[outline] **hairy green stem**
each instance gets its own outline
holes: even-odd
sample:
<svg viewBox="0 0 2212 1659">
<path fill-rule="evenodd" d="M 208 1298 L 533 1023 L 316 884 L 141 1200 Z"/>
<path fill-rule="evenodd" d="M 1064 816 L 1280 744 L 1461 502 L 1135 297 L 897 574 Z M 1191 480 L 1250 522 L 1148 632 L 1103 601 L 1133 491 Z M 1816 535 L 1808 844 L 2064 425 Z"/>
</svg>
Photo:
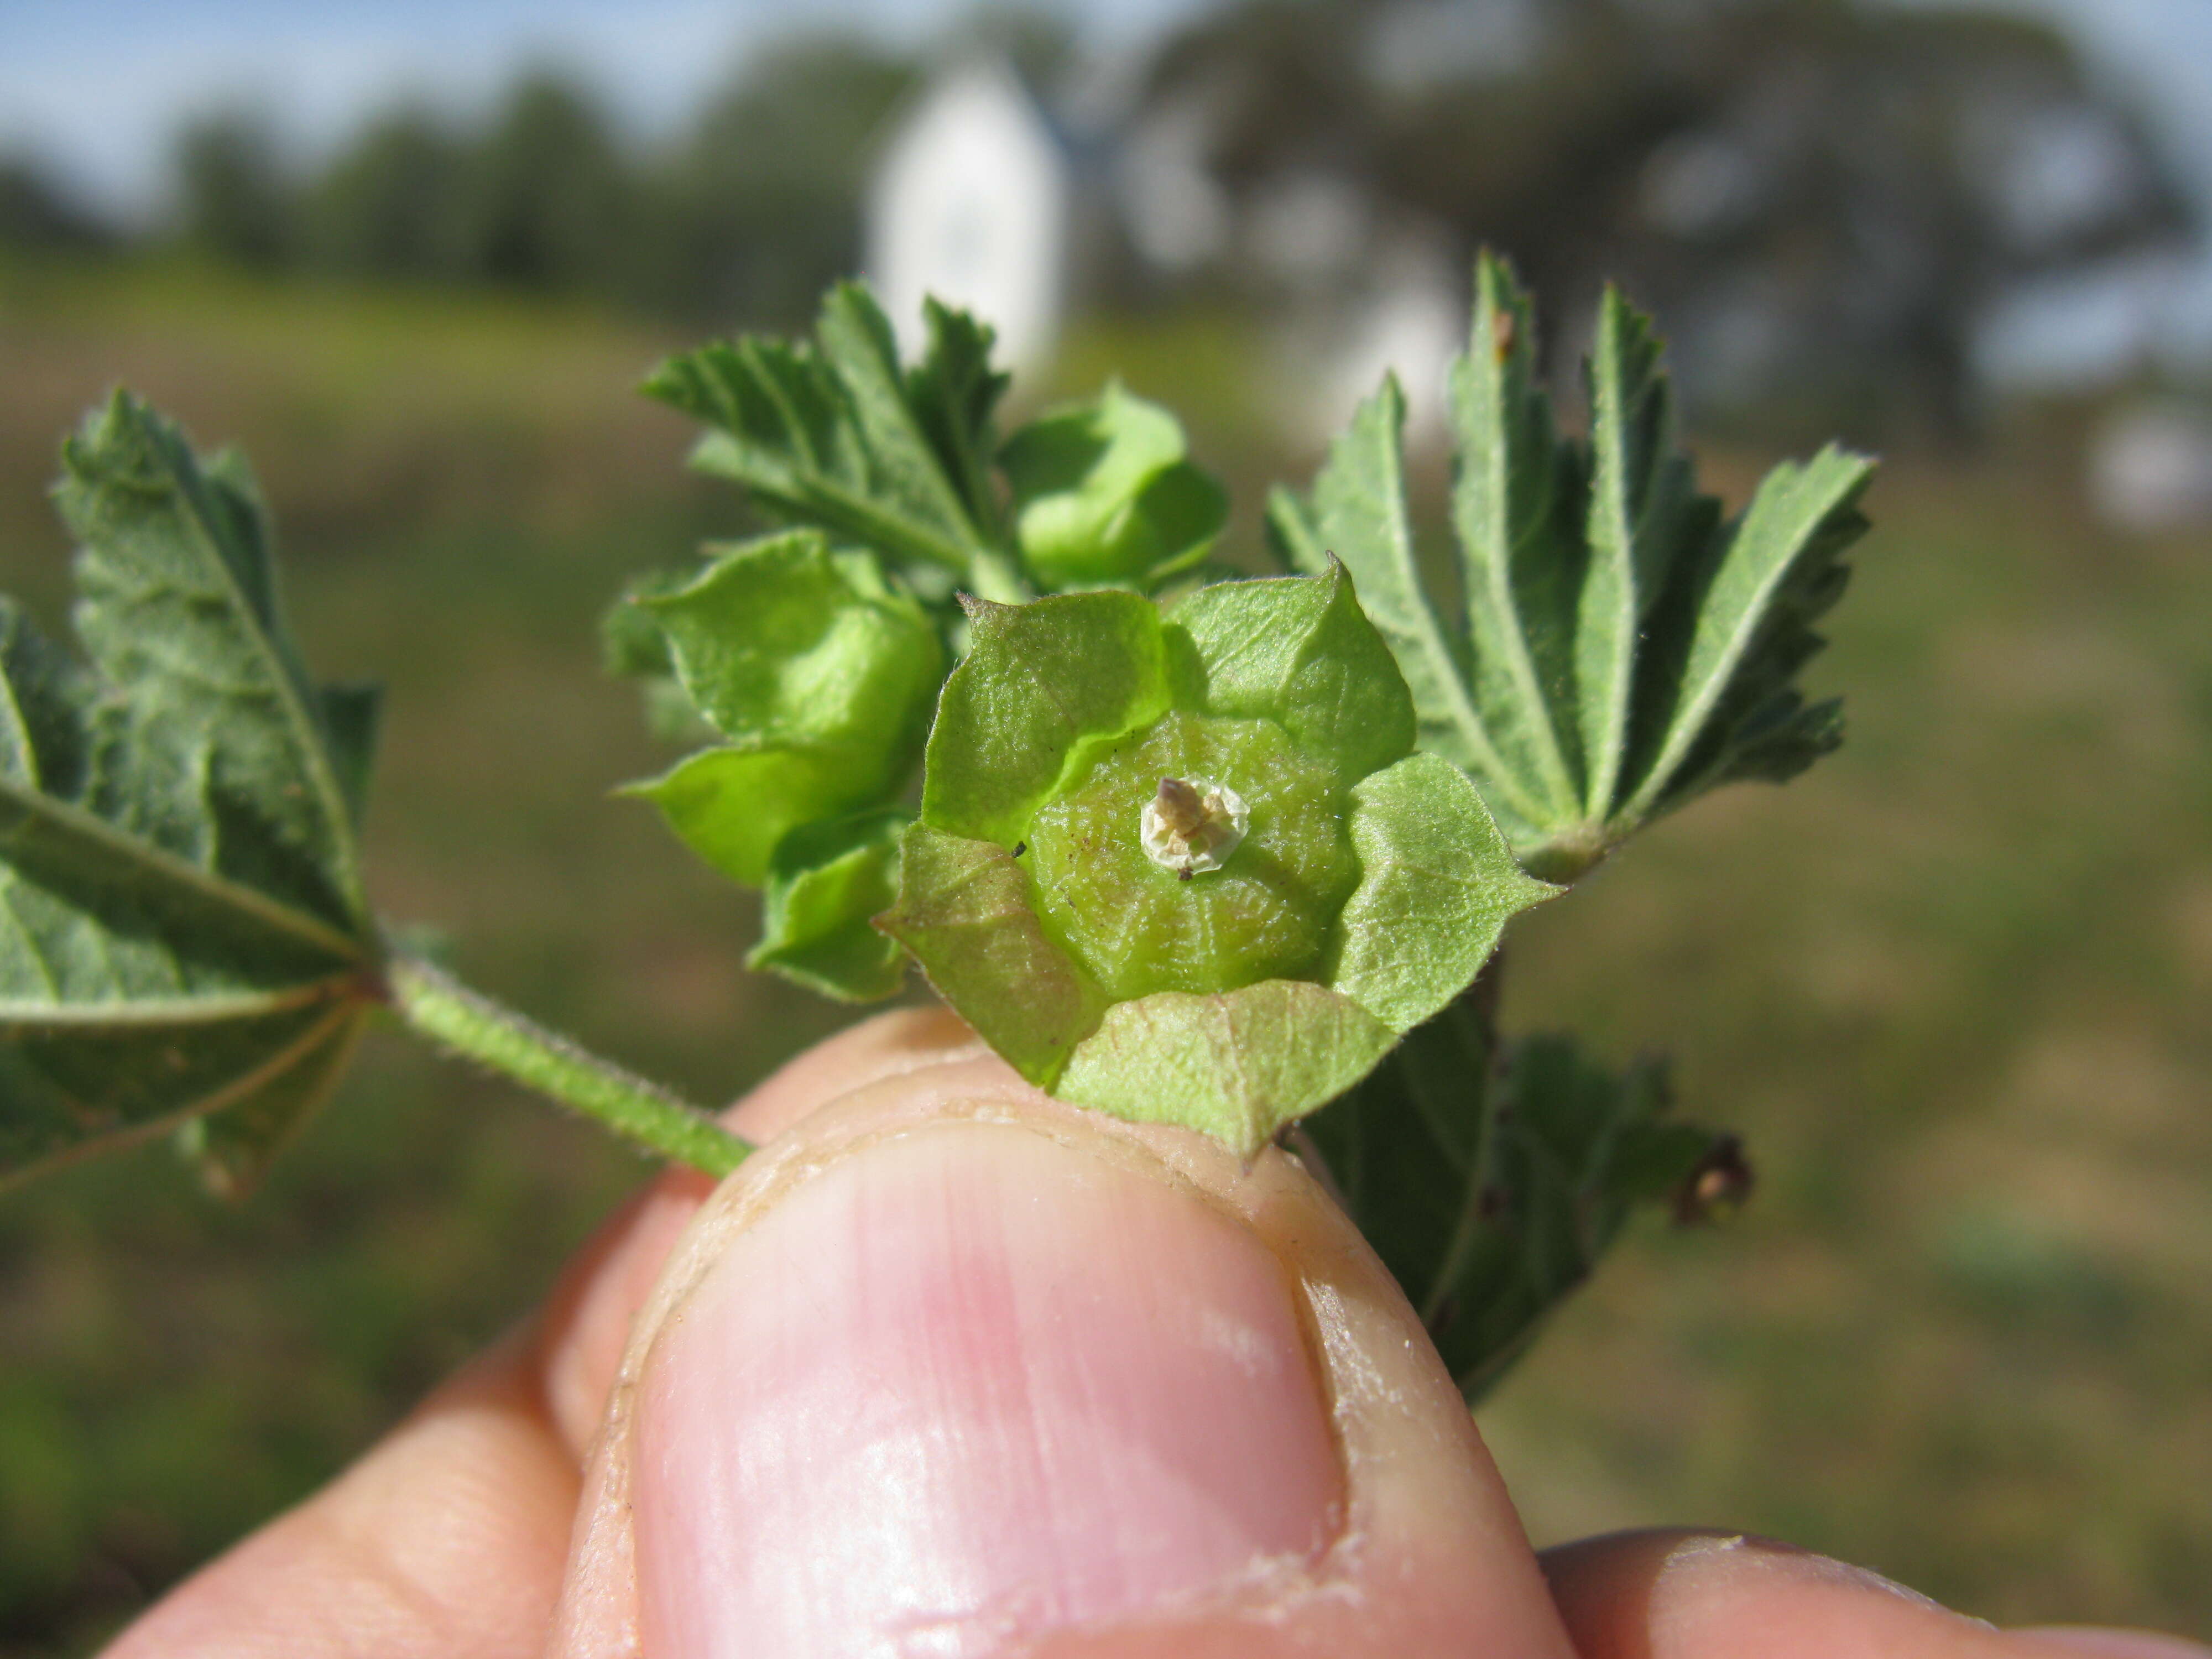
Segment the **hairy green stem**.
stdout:
<svg viewBox="0 0 2212 1659">
<path fill-rule="evenodd" d="M 651 1152 L 694 1165 L 717 1178 L 732 1170 L 753 1150 L 747 1142 L 720 1127 L 708 1114 L 663 1087 L 635 1076 L 469 988 L 421 958 L 396 955 L 385 968 L 391 1005 L 406 1023 L 434 1042 L 593 1120 Z"/>
</svg>

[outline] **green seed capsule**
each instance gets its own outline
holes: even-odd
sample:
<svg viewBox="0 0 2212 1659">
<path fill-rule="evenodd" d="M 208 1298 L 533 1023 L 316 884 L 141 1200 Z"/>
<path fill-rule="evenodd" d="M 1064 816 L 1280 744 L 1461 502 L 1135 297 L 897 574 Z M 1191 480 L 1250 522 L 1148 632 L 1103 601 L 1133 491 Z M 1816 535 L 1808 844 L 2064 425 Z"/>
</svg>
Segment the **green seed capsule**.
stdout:
<svg viewBox="0 0 2212 1659">
<path fill-rule="evenodd" d="M 1152 861 L 1187 881 L 1197 874 L 1216 872 L 1241 842 L 1249 829 L 1249 808 L 1236 790 L 1207 780 L 1189 781 L 1168 777 L 1161 779 L 1156 795 L 1146 803 L 1139 816 L 1139 841 Z"/>
<path fill-rule="evenodd" d="M 1273 720 L 1213 718 L 1176 712 L 1094 754 L 1086 770 L 1038 811 L 1030 832 L 1031 879 L 1045 926 L 1112 997 L 1123 1000 L 1163 990 L 1201 992 L 1267 977 L 1310 977 L 1317 971 L 1327 933 L 1359 873 L 1344 826 L 1344 803 L 1328 770 L 1299 754 Z M 1164 790 L 1161 780 L 1205 781 L 1205 790 Z M 1189 809 L 1187 832 L 1163 821 L 1163 794 L 1170 819 Z"/>
</svg>

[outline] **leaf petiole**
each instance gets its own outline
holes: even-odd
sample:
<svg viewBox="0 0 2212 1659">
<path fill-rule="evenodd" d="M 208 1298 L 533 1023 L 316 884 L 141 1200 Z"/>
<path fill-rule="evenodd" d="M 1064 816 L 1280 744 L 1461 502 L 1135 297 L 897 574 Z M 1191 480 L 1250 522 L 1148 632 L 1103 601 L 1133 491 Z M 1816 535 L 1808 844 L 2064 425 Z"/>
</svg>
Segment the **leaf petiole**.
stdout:
<svg viewBox="0 0 2212 1659">
<path fill-rule="evenodd" d="M 649 1151 L 692 1165 L 718 1178 L 735 1169 L 752 1150 L 750 1144 L 723 1129 L 707 1113 L 665 1088 L 633 1074 L 463 984 L 422 958 L 395 954 L 385 966 L 389 1004 L 409 1025 L 435 1042 L 587 1116 Z"/>
</svg>

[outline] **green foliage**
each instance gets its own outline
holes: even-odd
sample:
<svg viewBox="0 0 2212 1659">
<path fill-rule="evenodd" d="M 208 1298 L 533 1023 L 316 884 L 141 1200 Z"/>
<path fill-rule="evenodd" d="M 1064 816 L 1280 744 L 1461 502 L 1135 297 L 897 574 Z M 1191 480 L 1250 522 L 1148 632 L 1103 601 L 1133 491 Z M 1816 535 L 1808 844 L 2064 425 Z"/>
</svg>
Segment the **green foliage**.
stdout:
<svg viewBox="0 0 2212 1659">
<path fill-rule="evenodd" d="M 1616 1075 L 1590 1062 L 1569 1038 L 1540 1036 L 1501 1046 L 1480 1006 L 1459 1004 L 1411 1034 L 1389 1066 L 1370 1074 L 1340 1107 L 1309 1121 L 1306 1132 L 1323 1155 L 1346 1208 L 1406 1291 L 1471 1404 L 1480 1399 L 1533 1340 L 1544 1318 L 1587 1277 L 1637 1205 L 1668 1200 L 1685 1220 L 1740 1200 L 1748 1182 L 1733 1139 L 1672 1120 L 1663 1067 L 1643 1061 Z"/>
<path fill-rule="evenodd" d="M 937 629 L 910 596 L 889 586 L 869 555 L 833 552 L 817 532 L 795 531 L 727 550 L 685 588 L 635 602 L 659 623 L 677 683 L 723 741 L 686 759 L 661 778 L 631 789 L 660 806 L 680 838 L 737 881 L 759 885 L 785 834 L 797 827 L 873 807 L 896 795 L 918 755 L 929 707 L 944 671 Z"/>
<path fill-rule="evenodd" d="M 978 559 L 995 556 L 996 507 L 983 479 L 985 459 L 992 454 L 991 414 L 1006 381 L 987 367 L 991 333 L 962 314 L 932 305 L 930 346 L 921 365 L 902 372 L 888 320 L 864 288 L 844 283 L 824 300 L 814 344 L 746 337 L 667 361 L 647 380 L 646 391 L 711 428 L 692 453 L 693 466 L 744 485 L 755 506 L 774 519 L 811 526 L 874 550 L 889 560 L 965 574 Z"/>
<path fill-rule="evenodd" d="M 883 924 L 911 950 L 940 993 L 1024 1075 L 1079 1104 L 1205 1129 L 1249 1155 L 1285 1124 L 1334 1099 L 1474 978 L 1508 918 L 1553 890 L 1522 874 L 1464 775 L 1413 746 L 1411 701 L 1340 568 L 1323 574 L 1204 588 L 1163 611 L 1135 594 L 1102 592 L 1046 598 L 1021 607 L 976 605 L 969 653 L 947 682 L 929 744 L 921 819 L 908 833 L 898 906 Z M 1195 872 L 1164 866 L 1139 836 L 1164 777 L 1232 790 L 1249 815 L 1220 861 Z"/>
<path fill-rule="evenodd" d="M 911 816 L 896 809 L 804 825 L 778 843 L 767 874 L 762 939 L 745 959 L 750 968 L 778 972 L 787 978 L 840 1000 L 874 1000 L 896 994 L 904 978 L 904 958 L 896 943 L 872 925 L 896 900 L 900 839 Z"/>
<path fill-rule="evenodd" d="M 947 681 L 933 727 L 922 800 L 922 821 L 950 833 L 1013 846 L 1062 778 L 1072 756 L 1090 739 L 1115 737 L 1155 721 L 1170 706 L 1166 638 L 1153 608 L 1121 592 L 1064 596 L 1023 607 L 977 603 L 969 608 L 970 647 L 966 664 Z"/>
<path fill-rule="evenodd" d="M 1112 386 L 1095 402 L 1054 411 L 1000 445 L 993 417 L 1007 379 L 990 365 L 991 331 L 964 313 L 927 306 L 928 344 L 918 363 L 901 364 L 889 323 L 865 287 L 841 283 L 825 297 L 812 341 L 744 337 L 666 361 L 647 380 L 647 392 L 705 423 L 692 464 L 741 485 L 757 513 L 793 531 L 726 552 L 703 576 L 646 578 L 604 630 L 609 665 L 646 681 L 650 718 L 666 731 L 690 714 L 724 738 L 634 791 L 656 801 L 686 843 L 737 881 L 769 888 L 769 936 L 754 964 L 855 1001 L 894 993 L 896 953 L 859 932 L 860 895 L 896 878 L 896 842 L 882 830 L 900 805 L 953 648 L 1000 628 L 1054 633 L 1051 670 L 1080 684 L 957 676 L 943 692 L 944 763 L 924 787 L 924 817 L 959 834 L 1012 843 L 1056 777 L 1023 770 L 1063 738 L 1127 730 L 1166 708 L 1162 635 L 1146 606 L 1139 623 L 1109 596 L 1033 609 L 1010 603 L 1057 588 L 1155 585 L 1205 555 L 1226 515 L 1220 487 L 1186 460 L 1182 429 L 1170 415 Z M 944 783 L 963 753 L 975 761 L 953 797 Z"/>
<path fill-rule="evenodd" d="M 709 740 L 655 781 L 632 786 L 708 863 L 766 895 L 754 965 L 851 1002 L 896 992 L 904 951 L 1020 1074 L 1080 1105 L 1207 1132 L 1244 1155 L 1335 1099 L 1315 1139 L 1472 1394 L 1498 1373 L 1643 1200 L 1693 1198 L 1737 1174 L 1721 1139 L 1663 1121 L 1656 1072 L 1611 1077 L 1556 1042 L 1504 1042 L 1480 978 L 1510 918 L 1559 890 L 1523 868 L 1572 878 L 1654 815 L 1729 777 L 1786 776 L 1835 740 L 1832 710 L 1806 708 L 1793 683 L 1838 592 L 1865 464 L 1832 453 L 1770 477 L 1741 518 L 1723 525 L 1676 453 L 1656 342 L 1616 298 L 1601 318 L 1588 444 L 1559 438 L 1536 380 L 1528 304 L 1492 260 L 1479 268 L 1474 351 L 1453 374 L 1463 615 L 1442 622 L 1414 559 L 1393 386 L 1364 410 L 1305 502 L 1279 497 L 1274 528 L 1304 575 L 1149 592 L 1206 553 L 1226 518 L 1220 489 L 1190 465 L 1174 417 L 1115 387 L 997 441 L 989 330 L 934 306 L 922 360 L 902 365 L 882 311 L 854 283 L 830 291 L 811 342 L 738 338 L 663 364 L 647 389 L 708 425 L 694 456 L 783 528 L 636 582 L 603 635 L 607 658 Z M 373 696 L 309 684 L 281 623 L 261 512 L 234 462 L 201 465 L 165 423 L 121 399 L 70 448 L 62 504 L 81 540 L 82 668 L 2 613 L 11 766 L 0 797 L 14 933 L 5 970 L 6 1166 L 175 1122 L 217 1180 L 241 1185 L 328 1087 L 372 1006 L 662 1152 L 720 1174 L 748 1150 L 680 1100 L 381 945 L 369 921 L 354 844 L 375 720 Z"/>
<path fill-rule="evenodd" d="M 1856 507 L 1872 464 L 1832 447 L 1808 463 L 1776 469 L 1741 516 L 1723 522 L 1675 450 L 1670 396 L 1650 325 L 1608 292 L 1589 370 L 1594 422 L 1588 443 L 1559 438 L 1538 380 L 1532 311 L 1502 261 L 1486 254 L 1479 265 L 1471 346 L 1450 377 L 1455 465 L 1452 506 L 1465 601 L 1463 618 L 1447 622 L 1419 568 L 1401 447 L 1404 403 L 1393 380 L 1363 406 L 1305 499 L 1279 490 L 1271 503 L 1270 532 L 1294 567 L 1317 572 L 1332 555 L 1344 561 L 1412 689 L 1424 744 L 1473 775 L 1530 869 L 1571 880 L 1654 817 L 1735 778 L 1787 779 L 1834 747 L 1841 734 L 1836 704 L 1807 704 L 1793 682 L 1820 642 L 1812 626 L 1841 593 L 1847 574 L 1839 556 L 1865 527 Z"/>
<path fill-rule="evenodd" d="M 685 842 L 736 881 L 769 889 L 768 933 L 751 963 L 836 997 L 860 1001 L 893 994 L 900 981 L 896 950 L 864 927 L 896 884 L 896 842 L 890 817 L 910 777 L 946 666 L 954 584 L 1016 586 L 1000 538 L 993 414 L 1006 381 L 989 366 L 990 332 L 965 314 L 931 306 L 929 348 L 917 365 L 901 365 L 888 321 L 864 288 L 846 283 L 828 294 L 812 343 L 744 337 L 667 361 L 647 380 L 647 391 L 707 424 L 692 464 L 740 484 L 763 516 L 800 527 L 730 550 L 687 586 L 655 578 L 605 630 L 610 665 L 645 678 L 656 725 L 671 725 L 667 684 L 724 739 L 633 791 L 654 800 Z"/>
<path fill-rule="evenodd" d="M 58 506 L 77 543 L 76 627 L 88 661 L 81 664 L 41 636 L 15 602 L 0 596 L 0 1179 L 169 1128 L 215 1189 L 241 1193 L 331 1091 L 371 1012 L 388 1003 L 419 1029 L 662 1152 L 726 1171 L 746 1149 L 694 1108 L 418 963 L 387 957 L 362 890 L 356 840 L 371 765 L 379 702 L 368 687 L 316 685 L 305 673 L 279 605 L 269 524 L 252 482 L 235 455 L 201 461 L 173 424 L 120 392 L 64 446 Z"/>
<path fill-rule="evenodd" d="M 281 162 L 279 142 L 264 117 L 250 110 L 233 109 L 213 113 L 189 123 L 178 136 L 173 158 L 183 235 L 187 244 L 199 251 L 255 269 L 274 266 L 290 256 L 295 238 L 294 187 Z"/>
<path fill-rule="evenodd" d="M 10 925 L 0 937 L 0 1176 L 190 1121 L 190 1147 L 211 1183 L 242 1189 L 327 1092 L 368 1011 L 378 949 L 360 883 L 355 836 L 374 728 L 374 697 L 359 689 L 317 687 L 303 672 L 278 608 L 266 520 L 251 480 L 234 456 L 200 463 L 173 426 L 120 394 L 66 446 L 59 505 L 79 544 L 77 630 L 89 660 L 82 665 L 41 636 L 12 602 L 0 601 L 0 885 Z"/>
<path fill-rule="evenodd" d="M 1054 586 L 1132 584 L 1148 588 L 1205 559 L 1228 520 L 1228 497 L 1218 483 L 1188 461 L 1182 426 L 1168 410 L 1129 394 L 1115 381 L 1097 398 L 1055 411 L 1026 427 L 1006 447 L 1002 459 L 1013 492 L 1018 544 L 1031 568 Z"/>
</svg>

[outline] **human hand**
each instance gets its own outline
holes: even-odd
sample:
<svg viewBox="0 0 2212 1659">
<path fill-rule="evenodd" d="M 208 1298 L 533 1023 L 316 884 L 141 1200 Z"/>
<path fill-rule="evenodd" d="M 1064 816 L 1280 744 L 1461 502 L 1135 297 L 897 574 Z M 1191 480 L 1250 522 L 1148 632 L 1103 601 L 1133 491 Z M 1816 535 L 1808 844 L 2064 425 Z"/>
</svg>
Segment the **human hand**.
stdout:
<svg viewBox="0 0 2212 1659">
<path fill-rule="evenodd" d="M 2113 1632 L 1997 1632 L 1841 1564 L 1766 1542 L 1697 1533 L 1634 1533 L 1533 1554 L 1460 1398 L 1389 1275 L 1294 1158 L 1270 1150 L 1248 1170 L 1208 1140 L 1067 1109 L 1027 1087 L 946 1015 L 904 1012 L 867 1022 L 793 1061 L 735 1109 L 732 1122 L 763 1148 L 719 1189 L 688 1170 L 666 1174 L 602 1228 L 533 1320 L 448 1383 L 348 1473 L 181 1585 L 119 1638 L 111 1659 L 375 1655 L 380 1659 L 749 1656 L 1240 1659 L 1485 1654 L 1500 1659 L 2212 1659 L 2194 1644 Z"/>
</svg>

